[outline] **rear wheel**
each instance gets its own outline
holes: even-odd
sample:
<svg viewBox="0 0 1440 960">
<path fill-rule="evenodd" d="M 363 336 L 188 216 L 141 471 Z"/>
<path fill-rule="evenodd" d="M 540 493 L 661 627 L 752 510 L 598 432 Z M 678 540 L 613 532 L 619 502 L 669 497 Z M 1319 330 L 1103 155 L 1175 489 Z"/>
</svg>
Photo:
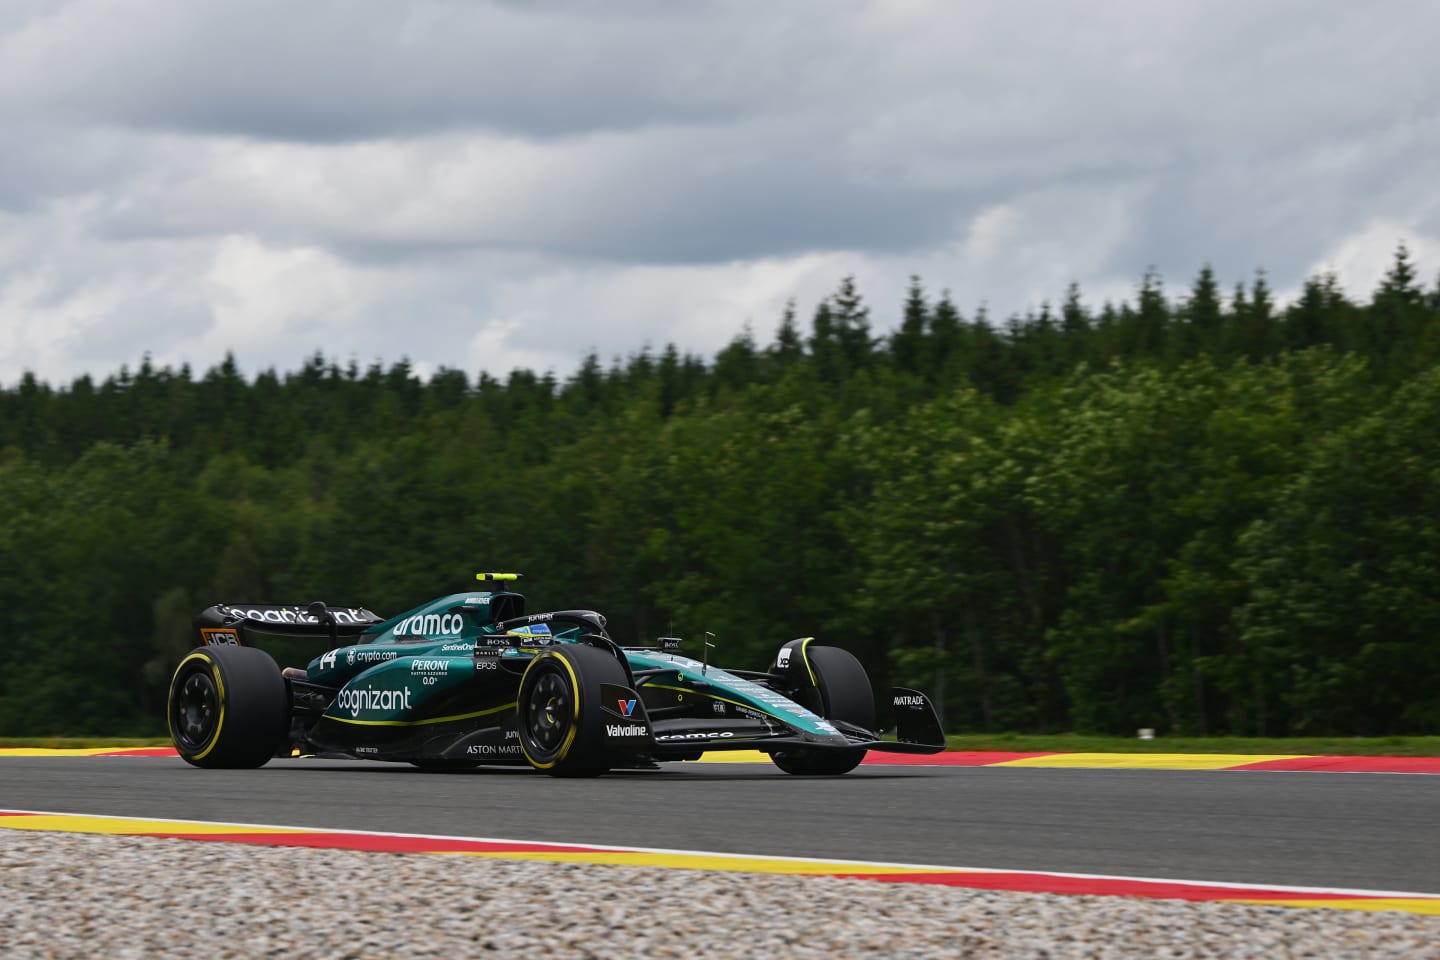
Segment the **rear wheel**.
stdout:
<svg viewBox="0 0 1440 960">
<path fill-rule="evenodd" d="M 522 678 L 517 699 L 517 731 L 522 752 L 531 766 L 555 777 L 594 777 L 606 772 L 614 762 L 606 747 L 605 720 L 600 708 L 600 683 L 627 685 L 625 671 L 610 653 L 584 644 L 566 644 L 546 649 L 530 662 Z"/>
<path fill-rule="evenodd" d="M 172 740 L 179 755 L 193 765 L 208 768 L 252 768 L 262 766 L 283 744 L 289 732 L 289 692 L 279 669 L 270 655 L 256 648 L 226 645 L 197 648 L 182 660 L 174 675 L 167 700 L 167 717 Z"/>
<path fill-rule="evenodd" d="M 836 647 L 806 645 L 803 654 L 813 675 L 821 706 L 821 714 L 828 720 L 839 720 L 871 731 L 875 725 L 875 712 L 873 692 L 868 676 L 862 664 L 849 652 Z M 867 750 L 799 750 L 772 753 L 772 761 L 784 772 L 800 775 L 841 775 L 855 768 L 864 758 Z"/>
</svg>

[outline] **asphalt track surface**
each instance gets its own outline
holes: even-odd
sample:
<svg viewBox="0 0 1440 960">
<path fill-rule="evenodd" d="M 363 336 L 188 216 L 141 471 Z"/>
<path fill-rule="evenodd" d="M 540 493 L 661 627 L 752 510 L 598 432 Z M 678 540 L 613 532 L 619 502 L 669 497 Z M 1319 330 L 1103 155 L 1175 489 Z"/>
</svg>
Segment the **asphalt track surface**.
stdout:
<svg viewBox="0 0 1440 960">
<path fill-rule="evenodd" d="M 521 769 L 491 768 L 453 773 L 429 773 L 402 765 L 350 761 L 282 760 L 256 771 L 204 771 L 172 758 L 8 758 L 0 768 L 0 808 L 631 846 L 1162 878 L 1440 893 L 1440 776 L 1378 774 L 910 767 L 867 766 L 841 778 L 788 777 L 766 764 L 672 764 L 657 772 L 619 772 L 591 781 L 556 780 Z"/>
</svg>

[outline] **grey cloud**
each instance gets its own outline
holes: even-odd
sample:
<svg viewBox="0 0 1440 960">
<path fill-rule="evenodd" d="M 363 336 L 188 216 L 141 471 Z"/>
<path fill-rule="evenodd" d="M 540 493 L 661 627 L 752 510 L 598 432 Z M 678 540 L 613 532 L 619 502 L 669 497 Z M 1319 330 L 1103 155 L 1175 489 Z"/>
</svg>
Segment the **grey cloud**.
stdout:
<svg viewBox="0 0 1440 960">
<path fill-rule="evenodd" d="M 1379 221 L 1440 235 L 1432 156 L 1440 155 L 1440 69 L 1430 54 L 1440 9 L 1427 2 L 1392 2 L 1383 13 L 1351 2 L 1033 3 L 1006 6 L 845 0 L 762 5 L 624 0 L 543 3 L 149 2 L 15 2 L 0 8 L 0 345 L 24 341 L 29 354 L 0 356 L 0 383 L 25 364 L 71 369 L 152 346 L 212 350 L 220 307 L 208 272 L 236 242 L 279 260 L 301 250 L 341 293 L 265 304 L 270 324 L 329 343 L 247 342 L 246 352 L 285 365 L 317 345 L 347 355 L 443 359 L 491 323 L 509 323 L 507 344 L 564 359 L 592 345 L 606 358 L 650 344 L 723 342 L 718 316 L 766 327 L 788 294 L 819 296 L 852 269 L 875 285 L 880 323 L 911 272 L 1001 316 L 1060 296 L 1069 279 L 1094 292 L 1128 288 L 1153 263 L 1178 293 L 1207 261 L 1227 284 L 1264 266 L 1277 286 L 1290 285 L 1341 242 Z M 40 325 L 87 317 L 89 335 L 41 348 Z M 305 276 L 261 273 L 256 283 L 303 283 Z M 606 298 L 598 320 L 576 306 Z"/>
<path fill-rule="evenodd" d="M 1439 233 L 1432 174 L 1416 157 L 1440 155 L 1440 124 L 1418 129 L 1402 123 L 1375 126 L 1358 136 L 1330 135 L 1261 157 L 1208 158 L 1178 165 L 1152 180 L 1139 221 L 1144 225 L 1113 253 L 1117 267 L 1154 265 L 1173 287 L 1188 285 L 1204 262 L 1212 264 L 1223 283 L 1248 280 L 1255 269 L 1264 269 L 1274 283 L 1296 285 L 1339 239 L 1362 231 L 1373 221 L 1385 220 Z M 1403 238 L 1397 233 L 1388 241 L 1393 245 Z"/>
<path fill-rule="evenodd" d="M 112 189 L 127 170 L 133 169 L 146 149 L 132 138 L 106 131 L 79 129 L 32 121 L 6 124 L 4 145 L 0 150 L 0 209 L 18 213 L 35 212 L 53 200 L 88 195 Z"/>
<path fill-rule="evenodd" d="M 310 188 L 276 183 L 252 170 L 255 162 L 230 164 L 231 146 L 195 152 L 183 138 L 150 156 L 151 168 L 98 212 L 100 229 L 116 239 L 248 231 L 289 242 L 325 245 L 368 260 L 409 260 L 466 248 L 548 251 L 552 254 L 621 262 L 694 263 L 781 256 L 809 250 L 866 249 L 897 252 L 941 241 L 972 202 L 969 191 L 897 183 L 861 174 L 842 152 L 822 149 L 836 138 L 822 123 L 742 131 L 741 143 L 727 133 L 707 130 L 670 130 L 616 139 L 555 145 L 491 171 L 485 144 L 463 140 L 390 152 L 382 147 L 362 147 L 347 154 L 279 152 L 261 165 Z M 769 145 L 761 157 L 748 146 L 758 140 Z M 426 177 L 435 166 L 445 169 L 444 180 Z"/>
<path fill-rule="evenodd" d="M 710 122 L 736 115 L 756 92 L 745 76 L 723 68 L 721 48 L 746 28 L 743 17 L 706 22 L 704 5 L 683 5 L 687 16 L 659 15 L 656 5 L 644 5 L 647 16 L 608 14 L 587 5 L 500 5 L 480 3 L 305 2 L 260 1 L 239 3 L 148 2 L 136 5 L 72 4 L 12 29 L 0 50 L 0 94 L 10 111 L 56 111 L 84 121 L 193 132 L 315 142 L 397 136 L 455 128 L 486 128 L 536 137 L 680 122 Z M 682 58 L 715 42 L 717 49 L 700 65 Z M 727 94 L 727 75 L 741 89 Z"/>
</svg>

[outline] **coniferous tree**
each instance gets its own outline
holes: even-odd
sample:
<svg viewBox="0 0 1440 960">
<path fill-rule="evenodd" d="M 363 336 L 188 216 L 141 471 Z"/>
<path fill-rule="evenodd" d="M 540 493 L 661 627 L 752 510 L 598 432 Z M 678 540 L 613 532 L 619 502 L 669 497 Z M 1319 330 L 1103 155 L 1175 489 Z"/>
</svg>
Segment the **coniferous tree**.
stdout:
<svg viewBox="0 0 1440 960">
<path fill-rule="evenodd" d="M 1091 326 L 1091 319 L 1082 301 L 1080 288 L 1077 282 L 1072 282 L 1067 288 L 1061 309 L 1060 329 L 1064 363 L 1067 368 L 1072 367 L 1077 363 L 1089 359 Z"/>
<path fill-rule="evenodd" d="M 1181 335 L 1172 337 L 1172 357 L 1177 360 L 1200 353 L 1216 354 L 1220 350 L 1221 341 L 1222 315 L 1219 288 L 1212 268 L 1207 264 L 1201 270 L 1192 287 L 1190 295 L 1181 312 L 1183 326 Z"/>
<path fill-rule="evenodd" d="M 930 317 L 923 287 L 919 277 L 912 275 L 907 291 L 900 326 L 890 338 L 890 352 L 896 368 L 906 372 L 918 372 L 925 347 L 926 330 Z"/>
<path fill-rule="evenodd" d="M 774 343 L 766 350 L 767 354 L 777 362 L 781 369 L 787 369 L 800 361 L 804 354 L 804 345 L 796 324 L 795 300 L 791 298 L 787 300 Z"/>
<path fill-rule="evenodd" d="M 762 667 L 779 638 L 813 634 L 859 651 L 876 680 L 931 684 L 956 727 L 1127 730 L 1139 714 L 1174 733 L 1414 732 L 1433 724 L 1440 678 L 1428 645 L 1437 615 L 1424 590 L 1434 580 L 1433 459 L 1440 290 L 1424 289 L 1405 249 L 1368 302 L 1351 302 L 1332 274 L 1310 278 L 1294 303 L 1279 312 L 1263 272 L 1222 305 L 1208 268 L 1174 308 L 1151 270 L 1132 299 L 1087 313 L 1073 284 L 1055 312 L 1046 304 L 997 330 L 983 308 L 967 323 L 946 292 L 931 306 L 913 277 L 887 336 L 877 339 L 852 277 L 817 307 L 810 337 L 802 338 L 789 302 L 773 342 L 761 347 L 747 330 L 708 361 L 671 346 L 601 363 L 592 353 L 562 379 L 552 371 L 416 373 L 407 362 L 360 364 L 307 355 L 293 372 L 242 375 L 233 356 L 198 374 L 152 361 L 55 389 L 31 374 L 0 390 L 0 629 L 0 734 L 158 732 L 169 667 L 190 641 L 188 615 L 216 600 L 357 601 L 392 614 L 462 580 L 477 565 L 523 569 L 533 607 L 595 606 L 624 640 L 722 627 L 730 663 Z M 66 624 L 75 595 L 111 627 L 77 639 Z M 902 593 L 913 622 L 898 636 L 892 611 Z"/>
<path fill-rule="evenodd" d="M 839 382 L 845 375 L 844 354 L 840 344 L 838 328 L 830 301 L 826 300 L 817 305 L 812 319 L 811 332 L 808 343 L 808 351 L 816 370 L 816 374 L 822 383 L 834 384 Z"/>
<path fill-rule="evenodd" d="M 839 290 L 831 297 L 834 332 L 844 373 L 848 374 L 868 366 L 872 357 L 875 344 L 870 331 L 869 311 L 856 287 L 853 276 L 846 276 L 841 282 Z"/>
<path fill-rule="evenodd" d="M 941 296 L 930 316 L 927 341 L 929 360 L 927 371 L 933 380 L 942 378 L 954 365 L 963 350 L 965 322 L 947 290 Z"/>
</svg>

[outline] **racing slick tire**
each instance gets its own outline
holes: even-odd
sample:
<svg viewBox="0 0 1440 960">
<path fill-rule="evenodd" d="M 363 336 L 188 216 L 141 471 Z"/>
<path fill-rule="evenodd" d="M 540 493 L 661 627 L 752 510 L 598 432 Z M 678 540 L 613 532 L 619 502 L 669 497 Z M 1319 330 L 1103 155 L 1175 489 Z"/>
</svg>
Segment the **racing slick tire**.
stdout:
<svg viewBox="0 0 1440 960">
<path fill-rule="evenodd" d="M 264 651 L 251 647 L 220 645 L 196 648 L 181 661 L 174 674 L 167 699 L 167 719 L 173 743 L 180 756 L 190 764 L 205 768 L 255 768 L 264 765 L 284 743 L 289 733 L 290 696 L 284 678 L 274 660 Z"/>
<path fill-rule="evenodd" d="M 517 732 L 522 753 L 533 768 L 556 777 L 596 777 L 608 771 L 615 761 L 606 747 L 605 719 L 600 707 L 600 684 L 628 685 L 627 673 L 611 653 L 585 644 L 566 644 L 547 648 L 527 665 L 517 696 Z"/>
<path fill-rule="evenodd" d="M 828 720 L 838 720 L 872 730 L 875 726 L 875 706 L 872 686 L 863 665 L 849 652 L 837 647 L 807 646 L 805 656 L 813 673 L 822 707 L 821 714 Z M 790 750 L 772 754 L 772 760 L 783 772 L 799 775 L 841 775 L 854 769 L 864 758 L 867 750 Z"/>
</svg>

